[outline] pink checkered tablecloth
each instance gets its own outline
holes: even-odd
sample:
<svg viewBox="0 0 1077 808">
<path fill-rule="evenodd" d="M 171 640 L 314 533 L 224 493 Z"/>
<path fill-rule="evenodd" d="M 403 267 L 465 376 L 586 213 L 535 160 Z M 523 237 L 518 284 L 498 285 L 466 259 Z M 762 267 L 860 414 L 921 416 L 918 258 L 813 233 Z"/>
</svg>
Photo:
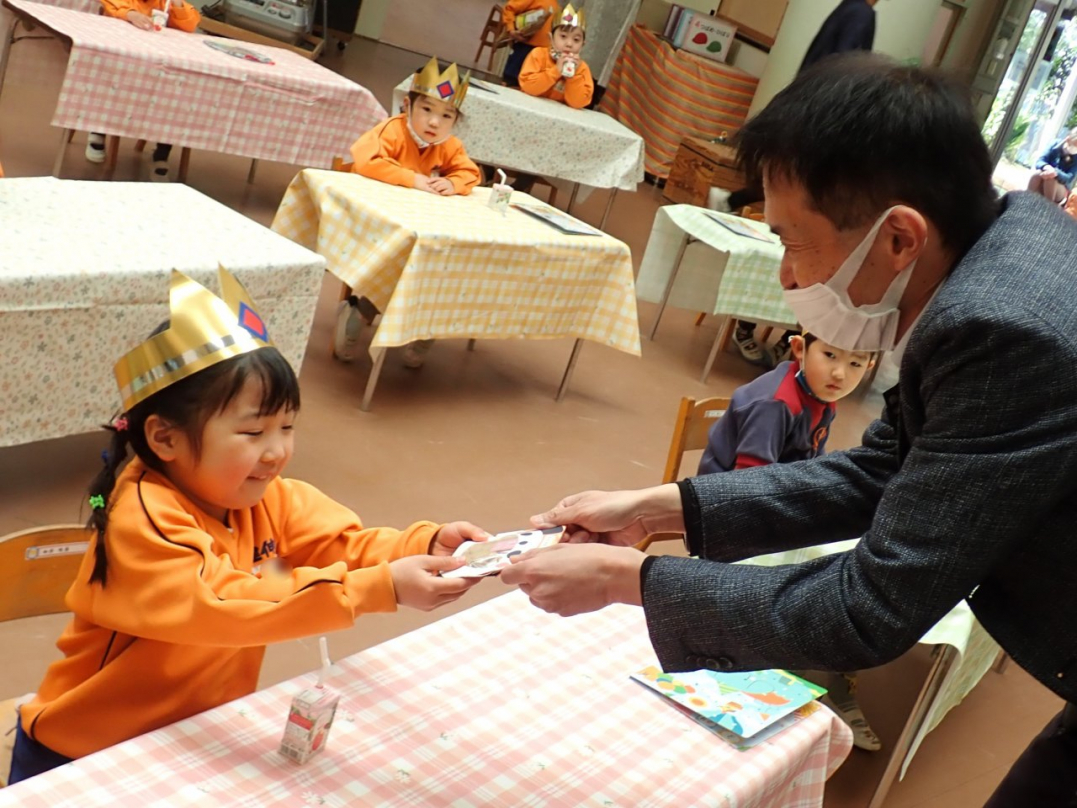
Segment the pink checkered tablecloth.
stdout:
<svg viewBox="0 0 1077 808">
<path fill-rule="evenodd" d="M 44 807 L 113 805 L 164 806 L 453 806 L 526 806 L 533 808 L 592 806 L 724 806 L 742 808 L 821 806 L 825 781 L 851 750 L 851 731 L 825 707 L 752 750 L 739 752 L 627 677 L 654 660 L 641 609 L 618 605 L 593 614 L 564 619 L 535 610 L 520 591 L 511 593 L 342 660 L 329 683 L 344 693 L 324 753 L 300 767 L 277 752 L 291 696 L 313 682 L 315 676 L 300 677 L 88 757 L 1 791 L 0 806 Z"/>
<path fill-rule="evenodd" d="M 122 20 L 53 7 L 26 0 L 4 0 L 9 6 L 29 15 L 71 43 L 71 51 L 52 124 L 63 128 L 104 133 L 305 166 L 330 167 L 333 157 L 344 155 L 356 137 L 386 117 L 386 112 L 367 89 L 291 51 L 167 29 L 160 32 L 145 32 Z M 222 53 L 206 45 L 206 40 L 239 45 L 274 59 L 274 64 L 262 64 Z"/>
</svg>

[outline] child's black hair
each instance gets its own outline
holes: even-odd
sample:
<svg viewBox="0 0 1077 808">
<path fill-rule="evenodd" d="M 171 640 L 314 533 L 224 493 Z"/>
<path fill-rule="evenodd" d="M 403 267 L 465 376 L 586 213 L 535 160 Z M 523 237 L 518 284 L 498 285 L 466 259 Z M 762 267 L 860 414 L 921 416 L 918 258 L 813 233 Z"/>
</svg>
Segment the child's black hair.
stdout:
<svg viewBox="0 0 1077 808">
<path fill-rule="evenodd" d="M 212 416 L 224 410 L 240 392 L 248 380 L 257 380 L 263 389 L 258 416 L 274 414 L 283 409 L 293 412 L 300 409 L 300 390 L 294 370 L 276 348 L 265 347 L 217 363 L 161 390 L 135 405 L 122 416 L 126 422 L 121 429 L 113 424 L 104 427 L 112 433 L 109 449 L 104 454 L 104 467 L 89 485 L 90 498 L 101 497 L 102 506 L 92 508 L 87 526 L 96 533 L 94 568 L 90 577 L 90 583 L 106 584 L 108 564 L 105 537 L 111 496 L 118 472 L 127 462 L 128 447 L 150 468 L 163 472 L 164 464 L 148 444 L 145 429 L 146 420 L 154 414 L 183 431 L 198 456 L 205 425 Z M 166 322 L 153 332 L 158 334 L 168 326 Z"/>
</svg>

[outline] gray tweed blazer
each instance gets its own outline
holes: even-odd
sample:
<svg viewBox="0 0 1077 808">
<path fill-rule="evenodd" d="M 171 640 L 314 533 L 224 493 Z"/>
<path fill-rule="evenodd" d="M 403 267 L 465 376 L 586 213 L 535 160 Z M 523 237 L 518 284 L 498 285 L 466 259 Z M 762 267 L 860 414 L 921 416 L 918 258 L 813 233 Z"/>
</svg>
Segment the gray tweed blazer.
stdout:
<svg viewBox="0 0 1077 808">
<path fill-rule="evenodd" d="M 904 652 L 959 601 L 965 599 L 984 626 L 1017 663 L 1064 699 L 1077 703 L 1077 223 L 1039 197 L 1019 192 L 1003 199 L 999 218 L 957 265 L 912 332 L 901 366 L 899 385 L 887 394 L 885 412 L 865 433 L 861 447 L 812 460 L 694 478 L 681 483 L 689 548 L 703 560 L 661 557 L 645 568 L 643 599 L 651 640 L 666 671 L 788 668 L 850 671 L 883 664 Z M 863 536 L 856 549 L 798 565 L 766 568 L 725 564 L 757 554 Z"/>
</svg>

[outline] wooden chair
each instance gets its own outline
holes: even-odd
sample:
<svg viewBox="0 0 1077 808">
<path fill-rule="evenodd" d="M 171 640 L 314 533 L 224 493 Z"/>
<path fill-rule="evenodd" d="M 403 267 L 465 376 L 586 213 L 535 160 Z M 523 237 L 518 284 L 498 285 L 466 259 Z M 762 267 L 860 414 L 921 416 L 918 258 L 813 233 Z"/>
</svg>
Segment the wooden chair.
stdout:
<svg viewBox="0 0 1077 808">
<path fill-rule="evenodd" d="M 675 423 L 662 481 L 663 484 L 676 482 L 680 475 L 680 469 L 685 451 L 701 450 L 706 447 L 710 429 L 716 421 L 723 416 L 730 405 L 730 399 L 726 397 L 711 397 L 697 401 L 690 397 L 684 397 L 681 401 Z M 682 533 L 656 533 L 648 536 L 637 545 L 637 549 L 646 550 L 654 541 L 673 540 L 682 540 Z"/>
<path fill-rule="evenodd" d="M 511 40 L 506 35 L 505 28 L 502 18 L 503 6 L 495 3 L 491 8 L 490 14 L 480 35 L 480 43 L 474 60 L 476 64 L 480 61 L 483 50 L 488 48 L 490 52 L 487 62 L 486 72 L 492 72 L 494 60 L 498 50 L 510 44 Z"/>
<path fill-rule="evenodd" d="M 59 525 L 21 531 L 0 538 L 0 622 L 30 617 L 66 612 L 65 595 L 78 573 L 91 533 L 81 525 Z M 0 701 L 0 788 L 4 785 L 10 769 L 10 757 L 14 739 L 14 729 L 17 706 L 27 700 L 28 696 L 19 696 Z"/>
</svg>

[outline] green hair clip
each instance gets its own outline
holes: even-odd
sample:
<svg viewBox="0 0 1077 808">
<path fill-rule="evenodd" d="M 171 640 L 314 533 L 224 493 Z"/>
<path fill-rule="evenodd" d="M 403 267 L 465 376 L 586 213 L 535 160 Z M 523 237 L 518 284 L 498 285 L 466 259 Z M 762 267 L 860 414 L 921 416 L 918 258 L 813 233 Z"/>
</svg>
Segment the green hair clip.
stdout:
<svg viewBox="0 0 1077 808">
<path fill-rule="evenodd" d="M 105 507 L 105 499 L 103 495 L 93 495 L 89 497 L 89 503 L 94 510 L 101 509 Z"/>
</svg>

